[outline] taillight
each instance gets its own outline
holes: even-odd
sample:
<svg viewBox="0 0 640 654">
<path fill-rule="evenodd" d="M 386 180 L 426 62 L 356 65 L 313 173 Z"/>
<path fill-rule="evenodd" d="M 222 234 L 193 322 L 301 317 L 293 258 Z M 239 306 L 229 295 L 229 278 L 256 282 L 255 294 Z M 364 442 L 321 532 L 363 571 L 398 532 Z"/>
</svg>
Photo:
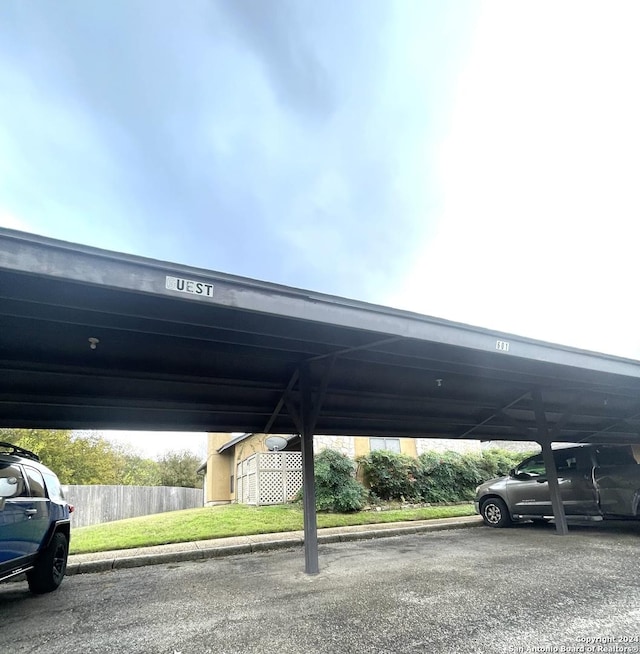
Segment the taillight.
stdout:
<svg viewBox="0 0 640 654">
<path fill-rule="evenodd" d="M 68 507 L 69 513 L 73 513 L 75 508 L 74 506 L 69 504 Z"/>
</svg>

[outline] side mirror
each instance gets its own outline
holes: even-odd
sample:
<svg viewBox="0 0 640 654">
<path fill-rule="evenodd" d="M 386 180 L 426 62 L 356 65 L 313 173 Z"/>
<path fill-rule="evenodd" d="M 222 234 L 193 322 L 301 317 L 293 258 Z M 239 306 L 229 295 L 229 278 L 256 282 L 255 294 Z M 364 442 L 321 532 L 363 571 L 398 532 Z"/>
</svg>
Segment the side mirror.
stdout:
<svg viewBox="0 0 640 654">
<path fill-rule="evenodd" d="M 511 468 L 508 473 L 509 476 L 515 478 L 516 476 L 516 470 L 515 468 Z"/>
<path fill-rule="evenodd" d="M 18 479 L 15 477 L 2 477 L 0 480 L 0 498 L 9 498 L 13 497 L 18 494 Z"/>
</svg>

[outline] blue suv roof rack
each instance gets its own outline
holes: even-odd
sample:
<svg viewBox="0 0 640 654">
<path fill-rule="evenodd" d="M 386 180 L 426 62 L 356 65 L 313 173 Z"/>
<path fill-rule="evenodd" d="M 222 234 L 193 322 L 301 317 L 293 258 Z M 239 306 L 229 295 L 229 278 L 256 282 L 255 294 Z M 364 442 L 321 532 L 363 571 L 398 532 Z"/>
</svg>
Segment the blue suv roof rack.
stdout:
<svg viewBox="0 0 640 654">
<path fill-rule="evenodd" d="M 13 444 L 5 442 L 0 442 L 0 453 L 18 456 L 30 459 L 37 462 L 40 462 L 40 457 L 31 451 Z"/>
</svg>

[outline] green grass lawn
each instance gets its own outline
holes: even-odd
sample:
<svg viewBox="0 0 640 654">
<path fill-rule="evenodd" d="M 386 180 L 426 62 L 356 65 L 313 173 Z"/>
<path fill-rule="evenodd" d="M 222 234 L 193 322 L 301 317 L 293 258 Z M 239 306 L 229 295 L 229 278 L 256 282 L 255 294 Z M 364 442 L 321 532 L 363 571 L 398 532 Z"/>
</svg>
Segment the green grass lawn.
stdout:
<svg viewBox="0 0 640 654">
<path fill-rule="evenodd" d="M 238 504 L 176 511 L 73 529 L 71 541 L 70 554 L 87 553 L 208 539 L 299 530 L 303 529 L 303 515 L 300 507 L 289 505 L 255 507 Z M 466 516 L 474 514 L 473 505 L 466 504 L 453 506 L 439 506 L 381 511 L 368 511 L 350 514 L 318 513 L 317 518 L 318 528 Z"/>
</svg>

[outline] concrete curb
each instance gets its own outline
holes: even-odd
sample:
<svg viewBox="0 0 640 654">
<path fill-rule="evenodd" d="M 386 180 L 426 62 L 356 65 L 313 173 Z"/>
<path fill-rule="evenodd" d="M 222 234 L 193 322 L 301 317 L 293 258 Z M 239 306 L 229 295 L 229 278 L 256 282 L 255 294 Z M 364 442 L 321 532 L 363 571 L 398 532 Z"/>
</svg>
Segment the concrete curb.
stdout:
<svg viewBox="0 0 640 654">
<path fill-rule="evenodd" d="M 302 531 L 268 534 L 157 546 L 127 550 L 69 556 L 66 575 L 102 572 L 111 570 L 206 559 L 244 554 L 302 547 L 304 542 Z M 393 523 L 322 529 L 318 531 L 318 543 L 323 544 L 400 536 L 480 526 L 483 520 L 478 516 L 431 520 L 416 522 Z"/>
</svg>

